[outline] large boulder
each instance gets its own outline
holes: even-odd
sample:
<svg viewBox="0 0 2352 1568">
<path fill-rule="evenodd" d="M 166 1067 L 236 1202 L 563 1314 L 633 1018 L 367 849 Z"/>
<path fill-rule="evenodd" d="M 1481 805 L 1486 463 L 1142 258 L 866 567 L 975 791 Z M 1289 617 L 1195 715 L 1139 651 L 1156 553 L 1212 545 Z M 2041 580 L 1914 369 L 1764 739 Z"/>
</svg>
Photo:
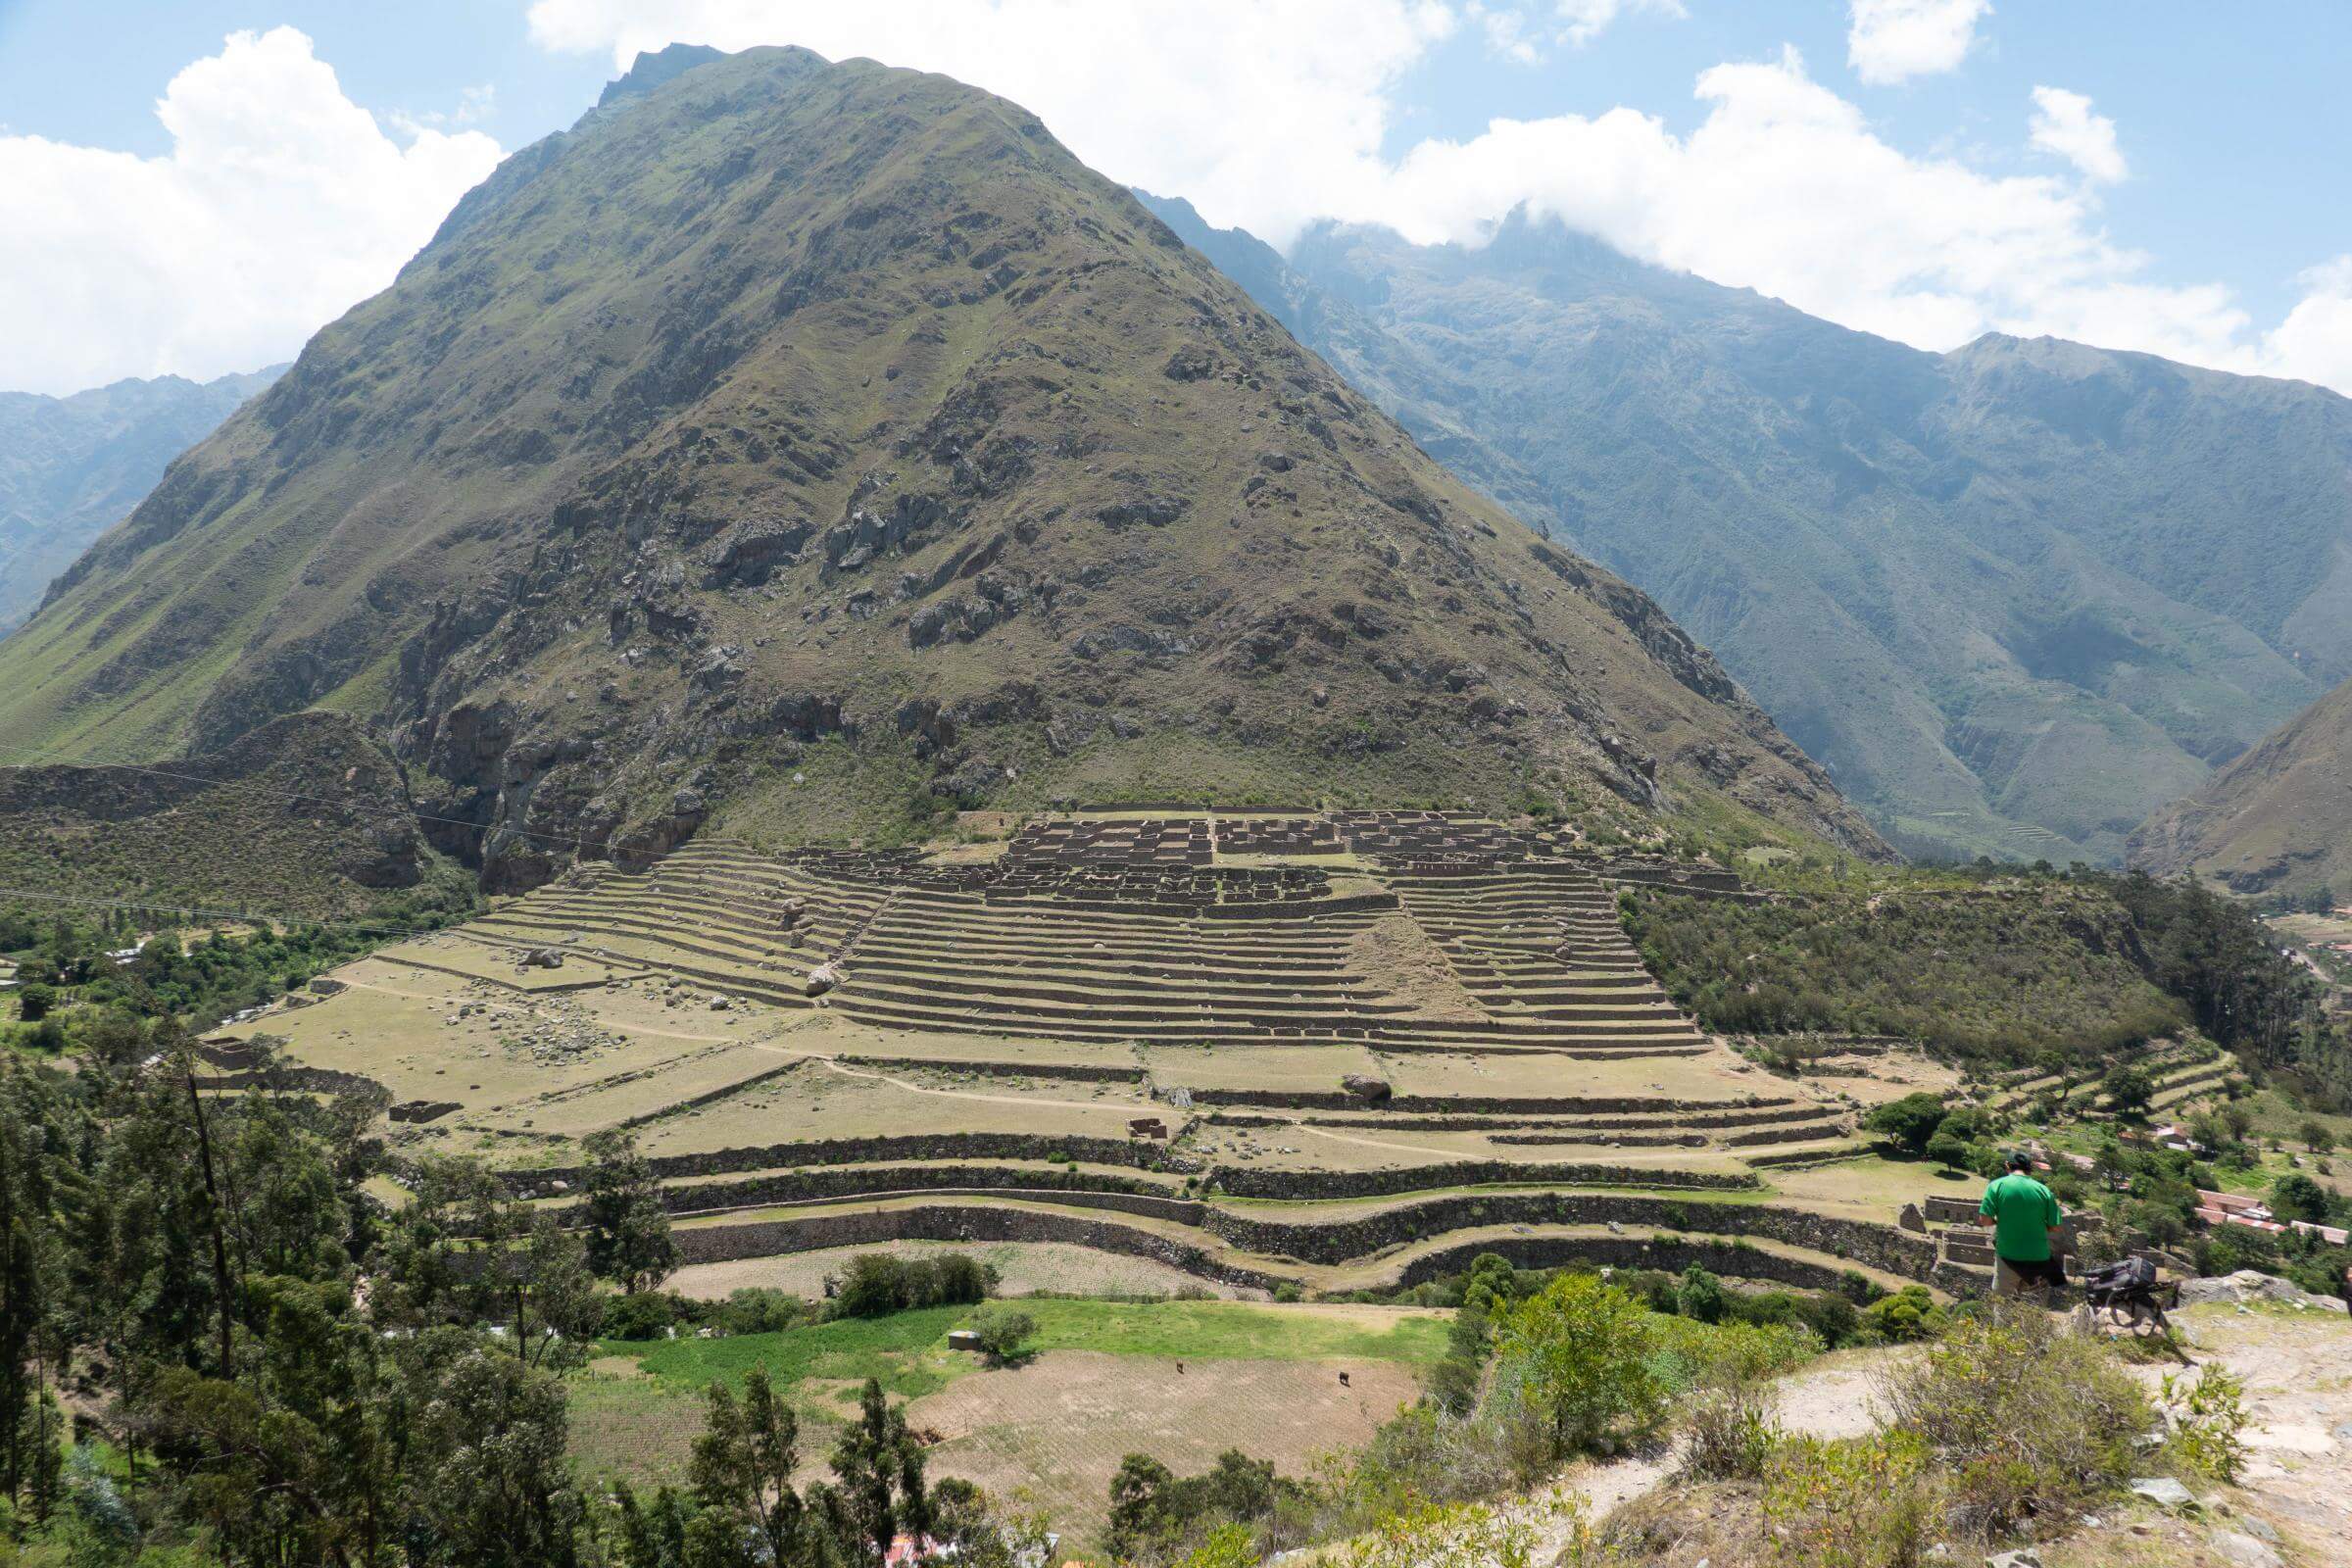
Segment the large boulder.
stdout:
<svg viewBox="0 0 2352 1568">
<path fill-rule="evenodd" d="M 819 997 L 836 988 L 844 980 L 841 973 L 832 963 L 820 963 L 809 971 L 805 986 L 805 994 L 810 998 Z"/>
<path fill-rule="evenodd" d="M 2183 1306 L 2207 1302 L 2244 1302 L 2266 1300 L 2345 1313 L 2347 1304 L 2339 1298 L 2312 1295 L 2287 1280 L 2247 1268 L 2225 1276 L 2184 1280 L 2180 1287 L 2180 1302 Z"/>
<path fill-rule="evenodd" d="M 1383 1079 L 1366 1075 L 1349 1074 L 1343 1077 L 1342 1086 L 1346 1092 L 1368 1104 L 1377 1105 L 1388 1103 L 1393 1092 L 1391 1084 Z"/>
</svg>

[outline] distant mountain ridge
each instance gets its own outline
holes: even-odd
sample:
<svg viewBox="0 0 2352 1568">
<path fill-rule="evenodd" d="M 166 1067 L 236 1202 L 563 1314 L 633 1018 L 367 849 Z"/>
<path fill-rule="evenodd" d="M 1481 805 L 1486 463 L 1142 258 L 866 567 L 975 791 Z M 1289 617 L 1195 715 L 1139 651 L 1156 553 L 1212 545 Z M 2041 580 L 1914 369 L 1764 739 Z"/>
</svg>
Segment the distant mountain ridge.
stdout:
<svg viewBox="0 0 2352 1568">
<path fill-rule="evenodd" d="M 1146 202 L 1457 472 L 1521 515 L 1655 594 L 1897 845 L 1914 853 L 2114 860 L 2147 813 L 2185 794 L 2352 670 L 2352 400 L 2301 383 L 2236 376 L 2057 341 L 1988 337 L 1940 356 L 1839 327 L 1764 297 L 1633 261 L 1596 240 L 1517 215 L 1485 247 L 1416 247 L 1382 229 L 1326 225 L 1308 230 L 1287 259 L 1244 232 L 1213 230 L 1181 200 Z"/>
<path fill-rule="evenodd" d="M 172 466 L 149 499 L 62 576 L 38 614 L 0 648 L 0 749 L 65 763 L 215 753 L 281 716 L 317 708 L 357 720 L 399 759 L 436 844 L 479 858 L 491 887 L 531 886 L 585 851 L 649 856 L 709 825 L 757 836 L 866 840 L 928 822 L 948 803 L 1038 807 L 1060 797 L 1571 807 L 1638 818 L 1700 801 L 1878 855 L 1886 849 L 1823 775 L 1650 599 L 1474 495 L 1123 190 L 1077 163 L 1026 110 L 945 78 L 788 50 L 650 55 L 569 130 L 518 151 L 463 200 L 390 288 L 322 329 L 274 387 Z"/>
<path fill-rule="evenodd" d="M 176 376 L 125 380 L 65 397 L 0 391 L 0 632 L 14 626 L 37 606 L 50 580 L 73 563 L 99 533 L 122 519 L 152 488 L 172 460 L 210 433 L 236 408 L 269 385 L 285 368 L 280 366 L 198 383 Z"/>
<path fill-rule="evenodd" d="M 2157 811 L 2130 840 L 2131 862 L 2161 874 L 2189 873 L 2251 897 L 2308 896 L 2327 889 L 2340 902 L 2352 899 L 2352 680 L 2339 685 L 2223 770 L 2195 793 Z"/>
</svg>

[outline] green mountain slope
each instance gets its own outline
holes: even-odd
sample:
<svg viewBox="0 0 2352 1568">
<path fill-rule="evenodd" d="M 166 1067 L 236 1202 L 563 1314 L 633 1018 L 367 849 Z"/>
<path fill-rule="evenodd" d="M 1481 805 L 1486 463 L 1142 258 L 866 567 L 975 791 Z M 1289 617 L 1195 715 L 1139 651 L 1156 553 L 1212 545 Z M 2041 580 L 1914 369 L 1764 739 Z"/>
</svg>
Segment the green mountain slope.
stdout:
<svg viewBox="0 0 2352 1568">
<path fill-rule="evenodd" d="M 200 384 L 175 376 L 126 380 L 63 398 L 12 392 L 0 393 L 0 631 L 12 626 L 34 610 L 50 580 L 72 564 L 101 531 L 123 518 L 152 487 L 172 460 L 215 429 L 234 409 L 268 385 L 282 367 L 252 373 L 227 375 Z"/>
<path fill-rule="evenodd" d="M 2129 842 L 2132 862 L 2162 874 L 2191 873 L 2247 895 L 2303 895 L 2329 888 L 2339 899 L 2352 894 L 2352 680 L 2338 686 L 2223 770 L 2192 795 L 2157 810 Z"/>
<path fill-rule="evenodd" d="M 1819 771 L 1644 595 L 1529 531 L 1467 489 L 1123 191 L 1077 164 L 1026 111 L 947 79 L 789 51 L 671 51 L 645 61 L 571 130 L 519 152 L 464 201 L 392 287 L 321 331 L 275 387 L 176 465 L 134 515 L 82 559 L 0 657 L 0 749 L 82 760 L 212 751 L 278 715 L 317 706 L 362 718 L 410 766 L 416 795 L 452 850 L 482 846 L 493 887 L 537 881 L 570 846 L 655 851 L 713 818 L 752 832 L 871 834 L 938 803 L 1232 795 L 1440 803 L 1514 800 L 1532 784 L 1648 809 L 1721 800 L 1873 853 L 1884 849 Z"/>
<path fill-rule="evenodd" d="M 1451 467 L 1529 521 L 1653 592 L 1899 846 L 1925 853 L 2113 859 L 2149 810 L 2188 791 L 2352 668 L 2352 401 L 2301 383 L 2233 376 L 2062 342 L 1990 337 L 1940 357 L 1838 327 L 1760 296 L 1637 263 L 1557 225 L 1513 219 L 1485 248 L 1414 247 L 1382 230 L 1311 229 L 1287 261 L 1243 232 L 1211 230 L 1181 201 L 1153 207 Z"/>
</svg>

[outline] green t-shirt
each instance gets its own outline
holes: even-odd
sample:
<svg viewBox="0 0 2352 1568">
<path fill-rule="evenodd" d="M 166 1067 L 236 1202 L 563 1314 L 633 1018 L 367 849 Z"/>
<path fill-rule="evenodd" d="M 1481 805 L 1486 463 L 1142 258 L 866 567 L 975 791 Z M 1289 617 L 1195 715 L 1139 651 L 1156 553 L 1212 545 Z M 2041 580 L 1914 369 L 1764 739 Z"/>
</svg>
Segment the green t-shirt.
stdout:
<svg viewBox="0 0 2352 1568">
<path fill-rule="evenodd" d="M 2047 1187 L 2024 1172 L 2009 1172 L 1989 1183 L 1980 1208 L 1980 1215 L 1994 1217 L 1994 1250 L 1998 1256 L 2017 1262 L 2042 1262 L 2052 1256 L 2048 1230 L 2061 1224 L 2060 1206 Z"/>
</svg>

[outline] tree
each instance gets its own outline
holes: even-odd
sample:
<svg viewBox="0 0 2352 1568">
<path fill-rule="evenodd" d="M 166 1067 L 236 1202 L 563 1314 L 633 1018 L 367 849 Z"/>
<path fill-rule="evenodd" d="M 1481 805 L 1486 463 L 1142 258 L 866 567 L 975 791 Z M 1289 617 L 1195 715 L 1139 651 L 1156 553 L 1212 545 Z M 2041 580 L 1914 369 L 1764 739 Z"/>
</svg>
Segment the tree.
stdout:
<svg viewBox="0 0 2352 1568">
<path fill-rule="evenodd" d="M 1150 1544 L 1174 1532 L 1167 1494 L 1176 1482 L 1166 1465 L 1149 1455 L 1131 1452 L 1124 1456 L 1109 1485 L 1110 1508 L 1106 1541 L 1113 1556 L 1124 1559 L 1139 1555 Z"/>
<path fill-rule="evenodd" d="M 1014 1307 L 993 1303 L 976 1311 L 968 1321 L 968 1325 L 978 1336 L 982 1351 L 993 1363 L 1002 1364 L 1018 1359 L 1024 1352 L 1025 1344 L 1038 1332 L 1036 1322 L 1029 1314 Z"/>
<path fill-rule="evenodd" d="M 2124 1063 L 2109 1071 L 2103 1079 L 2102 1087 L 2112 1107 L 2119 1115 L 2132 1116 L 2144 1114 L 2155 1093 L 2153 1081 L 2143 1069 Z"/>
<path fill-rule="evenodd" d="M 765 1561 L 781 1565 L 798 1560 L 805 1505 L 792 1481 L 797 1458 L 797 1420 L 789 1404 L 775 1396 L 765 1369 L 757 1367 L 747 1376 L 743 1399 L 739 1404 L 723 1380 L 710 1386 L 706 1433 L 695 1441 L 689 1472 L 695 1497 L 704 1509 L 721 1512 L 731 1520 L 734 1540 L 758 1539 Z"/>
<path fill-rule="evenodd" d="M 565 1396 L 558 1381 L 510 1355 L 493 1353 L 464 1330 L 444 1329 L 425 1336 L 417 1351 L 406 1398 L 417 1415 L 404 1473 L 410 1529 L 423 1549 L 411 1549 L 411 1562 L 462 1568 L 568 1568 L 577 1561 L 577 1530 L 583 1509 L 567 1479 Z"/>
<path fill-rule="evenodd" d="M 1864 1129 L 1883 1135 L 1888 1142 L 1913 1154 L 1923 1153 L 1947 1113 L 1941 1097 L 1931 1092 L 1918 1092 L 1874 1107 L 1863 1119 Z"/>
<path fill-rule="evenodd" d="M 1971 1147 L 1959 1138 L 1939 1129 L 1929 1141 L 1924 1152 L 1928 1159 L 1948 1169 L 1965 1170 L 1970 1168 L 1972 1157 Z"/>
<path fill-rule="evenodd" d="M 20 1018 L 26 1023 L 37 1022 L 47 1017 L 56 1003 L 56 992 L 47 984 L 35 982 L 24 985 L 19 993 Z"/>
<path fill-rule="evenodd" d="M 1656 1340 L 1645 1308 L 1625 1291 L 1587 1275 L 1564 1272 L 1535 1296 L 1504 1308 L 1495 1319 L 1496 1355 L 1521 1378 L 1526 1398 L 1547 1421 L 1556 1455 L 1592 1450 L 1625 1425 L 1648 1426 L 1662 1409 L 1666 1391 L 1649 1358 Z"/>
<path fill-rule="evenodd" d="M 2333 1207 L 2331 1195 L 2311 1177 L 2296 1171 L 2279 1175 L 2273 1184 L 2270 1206 L 2280 1219 L 2326 1223 L 2329 1218 Z"/>
<path fill-rule="evenodd" d="M 2324 1154 L 2331 1152 L 2335 1146 L 2334 1136 L 2326 1125 L 2315 1118 L 2305 1120 L 2298 1131 L 2298 1138 L 2311 1152 Z"/>
<path fill-rule="evenodd" d="M 676 1268 L 680 1255 L 652 1167 L 626 1130 L 611 1129 L 592 1135 L 582 1145 L 588 1158 L 582 1218 L 586 1232 L 590 1266 L 598 1276 L 618 1282 L 629 1295 L 655 1288 Z"/>
<path fill-rule="evenodd" d="M 877 1564 L 898 1533 L 920 1537 L 929 1525 L 923 1449 L 906 1429 L 903 1411 L 888 1405 L 878 1381 L 869 1377 L 861 1393 L 859 1420 L 849 1428 L 834 1449 L 830 1462 L 839 1486 L 828 1527 L 850 1559 Z"/>
</svg>

